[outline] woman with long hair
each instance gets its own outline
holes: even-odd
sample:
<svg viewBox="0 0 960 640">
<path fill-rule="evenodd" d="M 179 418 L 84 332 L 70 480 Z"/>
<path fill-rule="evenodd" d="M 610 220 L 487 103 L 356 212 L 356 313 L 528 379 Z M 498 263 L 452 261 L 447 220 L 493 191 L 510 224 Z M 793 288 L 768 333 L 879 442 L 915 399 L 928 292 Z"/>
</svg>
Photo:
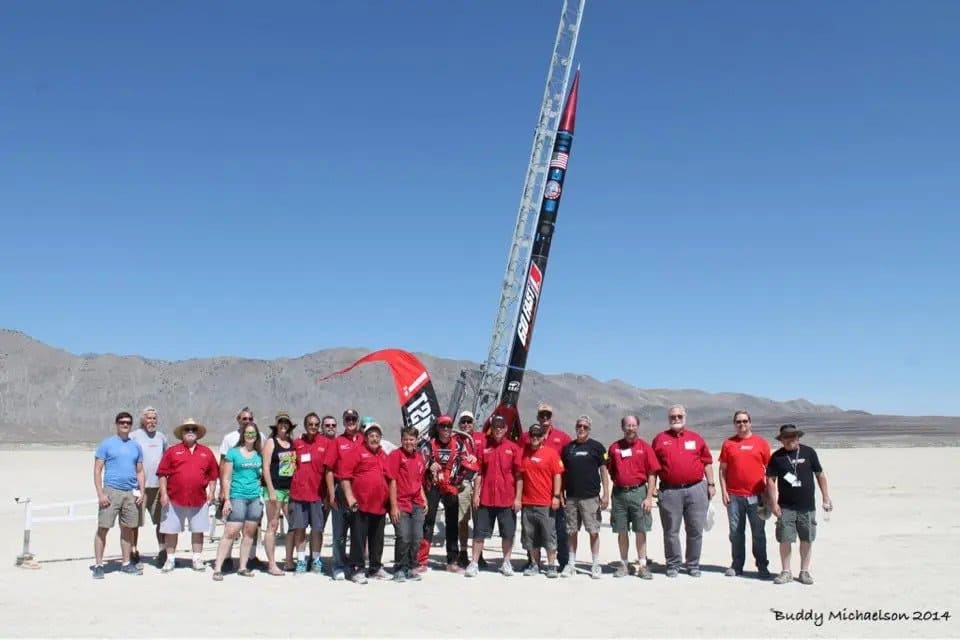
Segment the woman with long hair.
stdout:
<svg viewBox="0 0 960 640">
<path fill-rule="evenodd" d="M 262 515 L 262 504 L 260 500 L 260 488 L 263 469 L 260 434 L 255 425 L 249 424 L 242 428 L 240 442 L 228 451 L 223 460 L 220 483 L 223 490 L 223 515 L 225 519 L 224 533 L 218 548 L 213 577 L 215 581 L 223 581 L 222 566 L 237 536 L 242 531 L 239 560 L 241 568 L 236 573 L 242 577 L 251 577 L 255 576 L 246 566 Z"/>
<path fill-rule="evenodd" d="M 263 446 L 263 457 L 268 466 L 263 475 L 263 484 L 262 497 L 266 507 L 268 523 L 264 541 L 268 562 L 268 574 L 281 577 L 285 573 L 277 566 L 275 553 L 276 537 L 281 513 L 289 524 L 288 508 L 290 496 L 291 479 L 296 469 L 296 452 L 293 446 L 291 435 L 296 425 L 292 421 L 286 412 L 280 412 L 271 426 L 271 434 Z M 288 532 L 286 539 L 286 557 L 284 570 L 293 570 L 293 536 Z"/>
</svg>

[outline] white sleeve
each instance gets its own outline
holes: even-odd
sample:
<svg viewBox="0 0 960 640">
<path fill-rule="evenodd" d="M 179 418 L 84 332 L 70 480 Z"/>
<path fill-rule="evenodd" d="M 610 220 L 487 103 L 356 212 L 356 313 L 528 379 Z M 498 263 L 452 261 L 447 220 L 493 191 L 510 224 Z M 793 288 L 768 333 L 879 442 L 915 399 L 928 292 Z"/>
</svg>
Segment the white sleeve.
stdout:
<svg viewBox="0 0 960 640">
<path fill-rule="evenodd" d="M 224 437 L 221 443 L 219 451 L 221 457 L 225 457 L 227 453 L 231 447 L 230 442 L 230 433 L 227 433 Z"/>
</svg>

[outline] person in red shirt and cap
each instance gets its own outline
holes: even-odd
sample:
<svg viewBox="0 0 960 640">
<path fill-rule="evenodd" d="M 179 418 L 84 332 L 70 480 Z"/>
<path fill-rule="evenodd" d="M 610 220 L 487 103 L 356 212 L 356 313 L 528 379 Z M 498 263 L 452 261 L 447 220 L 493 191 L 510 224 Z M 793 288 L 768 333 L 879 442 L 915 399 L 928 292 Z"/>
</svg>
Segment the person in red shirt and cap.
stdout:
<svg viewBox="0 0 960 640">
<path fill-rule="evenodd" d="M 290 500 L 288 508 L 290 518 L 289 533 L 292 537 L 297 557 L 295 568 L 295 573 L 302 574 L 308 570 L 306 554 L 306 528 L 311 529 L 310 546 L 312 550 L 311 571 L 316 574 L 322 573 L 321 550 L 325 513 L 323 507 L 325 492 L 324 478 L 325 468 L 324 464 L 328 451 L 332 446 L 331 441 L 320 434 L 320 417 L 314 412 L 310 412 L 304 418 L 305 433 L 293 442 L 293 448 L 296 454 L 296 467 L 290 482 Z M 289 420 L 289 415 L 283 412 L 277 416 L 277 422 L 283 419 Z"/>
<path fill-rule="evenodd" d="M 436 422 L 437 435 L 421 444 L 421 452 L 427 464 L 426 494 L 427 502 L 427 510 L 424 525 L 424 533 L 418 553 L 419 571 L 426 569 L 438 511 L 441 503 L 444 509 L 446 556 L 446 570 L 452 572 L 462 572 L 458 564 L 458 520 L 460 481 L 464 459 L 470 455 L 461 439 L 453 437 L 453 419 L 447 415 L 440 415 Z"/>
<path fill-rule="evenodd" d="M 356 449 L 345 462 L 343 469 L 342 487 L 347 507 L 354 515 L 351 531 L 350 562 L 354 570 L 350 580 L 359 584 L 367 584 L 367 578 L 385 579 L 389 576 L 382 566 L 385 518 L 388 503 L 387 456 L 381 447 L 382 429 L 377 422 L 366 424 L 363 444 Z M 365 573 L 365 552 L 368 560 L 369 571 Z"/>
<path fill-rule="evenodd" d="M 524 571 L 525 576 L 535 576 L 540 571 L 541 547 L 545 548 L 547 553 L 547 578 L 557 578 L 559 574 L 557 567 L 557 534 L 554 515 L 561 508 L 563 464 L 557 451 L 544 445 L 545 429 L 538 423 L 531 426 L 527 432 L 529 444 L 523 451 L 518 493 L 520 494 L 515 503 L 515 509 L 521 510 L 524 549 L 531 555 L 531 563 Z"/>
<path fill-rule="evenodd" d="M 664 544 L 666 559 L 666 576 L 672 578 L 677 576 L 681 565 L 681 549 L 679 534 L 681 523 L 685 524 L 686 536 L 686 569 L 691 577 L 701 577 L 700 560 L 703 532 L 710 501 L 715 494 L 711 453 L 703 438 L 697 433 L 686 428 L 686 411 L 683 405 L 673 405 L 668 411 L 669 428 L 655 436 L 652 445 L 662 469 L 659 474 L 659 511 L 664 533 Z"/>
<path fill-rule="evenodd" d="M 507 424 L 502 415 L 493 415 L 490 421 L 492 432 L 479 456 L 480 472 L 475 482 L 473 506 L 477 512 L 471 561 L 465 572 L 465 577 L 476 577 L 479 572 L 478 562 L 485 540 L 492 537 L 494 520 L 496 520 L 502 541 L 503 559 L 500 572 L 507 577 L 515 575 L 510 561 L 516 529 L 515 503 L 520 500 L 520 476 L 522 451 L 517 444 L 506 438 Z"/>
<path fill-rule="evenodd" d="M 353 522 L 353 512 L 347 507 L 342 489 L 342 483 L 345 460 L 349 459 L 350 455 L 362 442 L 362 434 L 359 428 L 359 412 L 354 409 L 346 409 L 342 415 L 344 432 L 334 438 L 333 446 L 328 447 L 325 463 L 325 479 L 327 490 L 326 494 L 329 511 L 332 515 L 332 547 L 333 557 L 332 575 L 334 580 L 345 580 L 348 561 L 346 546 L 349 532 Z"/>
<path fill-rule="evenodd" d="M 164 534 L 167 559 L 162 569 L 165 574 L 172 571 L 175 565 L 174 559 L 178 536 L 187 520 L 191 536 L 193 559 L 192 566 L 195 571 L 206 570 L 201 558 L 204 534 L 210 527 L 208 505 L 213 502 L 216 484 L 219 477 L 219 467 L 217 459 L 209 448 L 197 442 L 206 435 L 206 427 L 189 418 L 174 429 L 174 436 L 182 442 L 167 449 L 163 455 L 157 470 L 160 487 L 160 499 L 163 510 L 160 531 Z"/>
<path fill-rule="evenodd" d="M 415 570 L 417 566 L 416 556 L 423 534 L 423 527 L 426 505 L 426 497 L 424 489 L 427 465 L 417 448 L 419 433 L 415 427 L 405 427 L 401 433 L 401 447 L 388 454 L 386 472 L 388 480 L 390 505 L 390 519 L 395 529 L 396 557 L 393 580 L 397 582 L 409 580 L 419 581 L 421 577 Z"/>
</svg>

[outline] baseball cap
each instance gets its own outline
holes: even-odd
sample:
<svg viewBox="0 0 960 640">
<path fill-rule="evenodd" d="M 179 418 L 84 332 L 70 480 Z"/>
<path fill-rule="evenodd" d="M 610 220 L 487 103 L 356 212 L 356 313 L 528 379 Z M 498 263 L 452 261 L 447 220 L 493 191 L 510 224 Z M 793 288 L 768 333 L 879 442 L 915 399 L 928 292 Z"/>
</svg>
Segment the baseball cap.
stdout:
<svg viewBox="0 0 960 640">
<path fill-rule="evenodd" d="M 444 414 L 437 418 L 437 425 L 453 425 L 453 419 L 448 415 Z"/>
<path fill-rule="evenodd" d="M 359 422 L 360 422 L 361 426 L 372 424 L 376 422 L 374 417 L 372 416 L 365 416 L 361 418 Z"/>
<path fill-rule="evenodd" d="M 474 415 L 471 411 L 467 410 L 464 410 L 466 411 L 463 411 L 459 414 L 458 421 L 462 421 L 464 418 L 468 418 L 472 420 L 476 418 L 475 417 Z"/>
<path fill-rule="evenodd" d="M 535 424 L 530 426 L 528 433 L 531 436 L 543 436 L 545 432 L 543 428 L 539 424 Z"/>
<path fill-rule="evenodd" d="M 363 433 L 366 434 L 372 430 L 376 430 L 382 435 L 383 431 L 381 426 L 375 421 L 370 422 L 365 424 L 363 428 Z"/>
<path fill-rule="evenodd" d="M 537 413 L 546 412 L 553 413 L 554 411 L 551 405 L 544 403 L 540 403 L 537 409 Z"/>
</svg>

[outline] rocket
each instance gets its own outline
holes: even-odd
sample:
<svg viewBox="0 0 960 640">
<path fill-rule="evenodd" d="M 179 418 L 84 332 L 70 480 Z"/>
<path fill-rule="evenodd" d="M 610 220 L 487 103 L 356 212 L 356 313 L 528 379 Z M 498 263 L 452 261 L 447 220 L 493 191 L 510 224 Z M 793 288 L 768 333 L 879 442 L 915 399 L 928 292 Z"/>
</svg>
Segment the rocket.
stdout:
<svg viewBox="0 0 960 640">
<path fill-rule="evenodd" d="M 575 75 L 562 112 L 549 164 L 529 262 L 505 377 L 499 405 L 493 415 L 503 415 L 507 423 L 510 437 L 517 438 L 523 429 L 517 407 L 540 299 L 542 294 L 550 248 L 554 232 L 574 134 L 580 75 L 579 68 Z"/>
</svg>

